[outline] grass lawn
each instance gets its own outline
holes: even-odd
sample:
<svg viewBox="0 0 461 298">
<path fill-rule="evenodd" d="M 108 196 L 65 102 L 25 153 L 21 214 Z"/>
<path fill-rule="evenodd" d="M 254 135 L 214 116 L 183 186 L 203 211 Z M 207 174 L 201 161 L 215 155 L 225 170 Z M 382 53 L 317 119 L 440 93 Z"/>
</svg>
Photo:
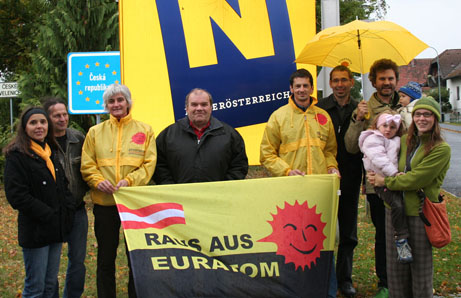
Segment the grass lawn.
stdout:
<svg viewBox="0 0 461 298">
<path fill-rule="evenodd" d="M 2 231 L 0 238 L 0 297 L 12 297 L 19 296 L 23 287 L 24 272 L 21 249 L 17 243 L 17 225 L 16 218 L 17 214 L 6 201 L 3 189 L 0 188 L 0 224 Z M 461 294 L 461 257 L 459 251 L 461 235 L 461 199 L 447 195 L 448 208 L 452 234 L 452 242 L 443 249 L 433 249 L 434 261 L 434 287 L 437 295 L 447 297 L 451 294 Z M 377 281 L 374 271 L 374 227 L 366 215 L 363 196 L 360 201 L 358 222 L 359 244 L 355 251 L 353 275 L 354 284 L 358 291 L 357 297 L 373 297 L 377 290 Z M 93 229 L 93 215 L 91 209 L 91 202 L 87 206 L 90 224 L 88 240 L 86 264 L 87 270 L 84 297 L 96 297 L 96 250 L 97 246 Z M 118 297 L 127 297 L 127 289 L 128 271 L 123 237 L 121 234 L 117 262 L 116 276 Z M 61 295 L 65 278 L 65 271 L 67 264 L 67 247 L 64 243 L 59 276 Z M 254 167 L 248 177 L 252 178 L 263 177 L 267 174 L 259 167 Z"/>
</svg>

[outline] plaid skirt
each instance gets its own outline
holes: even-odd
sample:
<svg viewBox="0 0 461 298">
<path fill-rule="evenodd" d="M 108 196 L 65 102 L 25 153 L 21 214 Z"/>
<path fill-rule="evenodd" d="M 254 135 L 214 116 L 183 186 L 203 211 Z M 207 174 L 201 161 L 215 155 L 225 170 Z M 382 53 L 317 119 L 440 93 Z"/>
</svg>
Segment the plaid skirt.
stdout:
<svg viewBox="0 0 461 298">
<path fill-rule="evenodd" d="M 413 260 L 412 264 L 402 264 L 398 262 L 397 253 L 391 216 L 391 210 L 386 207 L 386 244 L 387 272 L 389 295 L 390 298 L 409 298 L 413 297 L 424 298 L 428 298 L 433 297 L 433 270 L 432 247 L 427 237 L 424 224 L 418 216 L 407 216 L 409 235 L 408 239 L 412 250 Z"/>
</svg>

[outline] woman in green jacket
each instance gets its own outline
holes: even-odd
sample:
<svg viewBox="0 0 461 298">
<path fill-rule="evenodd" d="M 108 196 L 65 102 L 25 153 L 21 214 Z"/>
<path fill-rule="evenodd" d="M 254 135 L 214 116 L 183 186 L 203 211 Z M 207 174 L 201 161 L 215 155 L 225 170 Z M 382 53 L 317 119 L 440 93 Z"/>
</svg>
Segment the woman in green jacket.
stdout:
<svg viewBox="0 0 461 298">
<path fill-rule="evenodd" d="M 399 169 L 401 173 L 394 177 L 383 177 L 374 173 L 367 173 L 368 180 L 376 186 L 384 186 L 391 190 L 403 191 L 405 207 L 410 234 L 409 241 L 413 256 L 413 262 L 409 264 L 402 264 L 397 261 L 397 254 L 393 232 L 390 209 L 386 207 L 386 250 L 389 297 L 433 297 L 433 274 L 432 247 L 426 235 L 424 224 L 418 215 L 419 201 L 417 191 L 421 189 L 431 201 L 437 202 L 440 189 L 449 166 L 451 151 L 450 147 L 442 138 L 439 124 L 440 118 L 440 105 L 431 97 L 424 97 L 417 102 L 412 112 L 412 121 L 407 134 L 401 138 L 401 145 L 399 161 Z"/>
</svg>

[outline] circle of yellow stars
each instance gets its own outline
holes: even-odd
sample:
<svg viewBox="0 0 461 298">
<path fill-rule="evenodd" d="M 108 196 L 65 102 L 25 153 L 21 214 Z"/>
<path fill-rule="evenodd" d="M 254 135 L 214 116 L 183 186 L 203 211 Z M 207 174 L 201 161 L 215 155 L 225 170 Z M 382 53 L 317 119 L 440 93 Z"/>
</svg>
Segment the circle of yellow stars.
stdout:
<svg viewBox="0 0 461 298">
<path fill-rule="evenodd" d="M 99 67 L 100 66 L 100 62 L 95 62 L 94 65 L 95 67 Z M 110 64 L 108 63 L 107 63 L 103 66 L 106 68 L 110 68 Z M 80 86 L 81 84 L 81 83 L 78 79 L 75 85 Z M 114 70 L 112 71 L 112 75 L 116 75 L 118 71 Z M 82 76 L 83 74 L 83 72 L 81 70 L 79 73 L 78 71 L 78 76 Z M 84 94 L 82 90 L 79 90 L 78 94 L 80 95 Z M 91 98 L 87 97 L 86 96 L 85 101 L 89 102 Z M 85 66 L 86 69 L 89 69 L 91 65 L 87 64 Z M 95 102 L 96 104 L 100 104 L 100 100 L 96 100 Z M 113 82 L 117 84 L 120 82 L 117 80 L 116 80 Z"/>
</svg>

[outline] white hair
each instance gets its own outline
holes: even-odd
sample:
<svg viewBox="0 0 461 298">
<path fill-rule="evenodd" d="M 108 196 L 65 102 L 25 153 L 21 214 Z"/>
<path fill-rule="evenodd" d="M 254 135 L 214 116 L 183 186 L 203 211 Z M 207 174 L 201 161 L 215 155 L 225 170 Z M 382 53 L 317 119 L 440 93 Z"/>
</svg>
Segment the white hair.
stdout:
<svg viewBox="0 0 461 298">
<path fill-rule="evenodd" d="M 131 93 L 128 87 L 124 85 L 120 84 L 112 84 L 104 91 L 103 96 L 103 102 L 104 110 L 107 111 L 107 103 L 110 98 L 115 95 L 121 93 L 124 97 L 126 100 L 128 104 L 128 112 L 131 108 L 132 104 Z"/>
</svg>

